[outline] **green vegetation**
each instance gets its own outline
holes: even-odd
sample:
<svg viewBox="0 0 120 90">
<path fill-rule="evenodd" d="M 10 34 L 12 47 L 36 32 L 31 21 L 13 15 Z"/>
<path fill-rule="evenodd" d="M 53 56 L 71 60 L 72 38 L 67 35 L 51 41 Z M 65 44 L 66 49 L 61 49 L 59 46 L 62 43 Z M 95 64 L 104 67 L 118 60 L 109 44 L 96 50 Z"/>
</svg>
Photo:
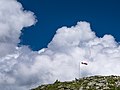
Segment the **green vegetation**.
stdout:
<svg viewBox="0 0 120 90">
<path fill-rule="evenodd" d="M 76 79 L 72 81 L 68 82 L 61 82 L 57 80 L 56 79 L 55 83 L 46 85 L 42 85 L 34 89 L 30 89 L 33 90 L 120 90 L 120 76 L 92 76 L 90 77 L 85 77 L 80 79 Z"/>
</svg>

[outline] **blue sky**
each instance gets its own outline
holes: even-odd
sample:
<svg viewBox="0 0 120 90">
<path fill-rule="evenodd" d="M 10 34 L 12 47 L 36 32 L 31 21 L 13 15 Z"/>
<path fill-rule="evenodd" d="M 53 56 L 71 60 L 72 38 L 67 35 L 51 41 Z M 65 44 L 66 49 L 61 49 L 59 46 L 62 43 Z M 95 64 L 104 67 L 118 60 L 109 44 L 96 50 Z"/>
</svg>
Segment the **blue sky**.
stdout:
<svg viewBox="0 0 120 90">
<path fill-rule="evenodd" d="M 119 43 L 120 39 L 120 34 L 119 36 L 120 30 L 120 22 L 119 24 L 120 18 L 120 1 L 118 0 L 17 0 L 22 3 L 23 7 L 27 10 L 29 10 L 35 13 L 36 16 L 38 21 L 35 26 L 30 27 L 28 28 L 24 28 L 23 34 L 22 34 L 20 38 L 21 40 L 21 45 L 28 45 L 34 50 L 38 50 L 42 48 L 47 47 L 48 44 L 52 39 L 57 29 L 63 26 L 67 26 L 69 27 L 75 25 L 79 21 L 86 21 L 90 22 L 92 29 L 92 30 L 96 32 L 97 36 L 101 37 L 105 34 L 112 34 Z"/>
</svg>

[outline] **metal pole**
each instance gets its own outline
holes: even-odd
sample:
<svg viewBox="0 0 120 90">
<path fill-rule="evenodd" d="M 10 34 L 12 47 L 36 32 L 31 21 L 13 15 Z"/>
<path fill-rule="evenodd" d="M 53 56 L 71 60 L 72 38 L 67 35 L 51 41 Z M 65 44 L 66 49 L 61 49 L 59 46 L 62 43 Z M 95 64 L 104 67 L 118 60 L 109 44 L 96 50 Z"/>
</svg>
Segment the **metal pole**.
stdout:
<svg viewBox="0 0 120 90">
<path fill-rule="evenodd" d="M 80 68 L 80 61 L 79 64 L 79 79 L 80 77 L 80 71 L 81 73 Z"/>
</svg>

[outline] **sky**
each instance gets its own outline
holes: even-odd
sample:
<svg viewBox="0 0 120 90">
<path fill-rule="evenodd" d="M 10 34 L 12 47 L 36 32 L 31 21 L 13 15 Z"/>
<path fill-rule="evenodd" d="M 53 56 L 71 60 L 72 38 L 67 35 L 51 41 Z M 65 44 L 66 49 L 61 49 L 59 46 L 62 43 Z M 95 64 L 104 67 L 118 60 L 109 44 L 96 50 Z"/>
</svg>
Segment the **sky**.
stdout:
<svg viewBox="0 0 120 90">
<path fill-rule="evenodd" d="M 120 76 L 120 59 L 119 28 L 120 30 L 119 23 L 119 5 L 118 7 L 119 2 L 116 0 L 107 2 L 97 1 L 96 0 L 91 2 L 85 1 L 80 0 L 75 2 L 75 0 L 65 1 L 59 0 L 61 1 L 41 1 L 37 0 L 33 1 L 29 0 L 29 2 L 26 0 L 22 1 L 14 0 L 0 0 L 0 90 L 28 90 L 36 87 L 42 84 L 49 84 L 53 83 L 57 80 L 64 81 L 70 81 L 76 78 L 80 78 L 89 76 L 100 75 L 106 75 L 104 76 L 112 75 L 116 75 Z M 87 65 L 81 64 L 81 62 L 87 63 Z"/>
<path fill-rule="evenodd" d="M 17 0 L 20 1 L 22 3 L 23 7 L 27 10 L 33 11 L 35 14 L 38 21 L 35 26 L 33 26 L 29 28 L 23 28 L 27 30 L 25 30 L 20 38 L 21 38 L 21 44 L 25 45 L 29 45 L 33 50 L 38 50 L 42 48 L 47 47 L 47 45 L 52 39 L 57 29 L 63 26 L 67 26 L 69 27 L 76 24 L 79 21 L 86 21 L 90 22 L 92 30 L 96 32 L 97 36 L 102 37 L 105 33 L 113 35 L 118 42 L 120 41 L 120 34 L 119 36 L 120 30 L 120 22 L 119 24 L 120 18 L 120 9 L 119 11 L 120 5 L 119 6 L 120 2 L 119 0 L 78 0 L 37 0 Z"/>
</svg>

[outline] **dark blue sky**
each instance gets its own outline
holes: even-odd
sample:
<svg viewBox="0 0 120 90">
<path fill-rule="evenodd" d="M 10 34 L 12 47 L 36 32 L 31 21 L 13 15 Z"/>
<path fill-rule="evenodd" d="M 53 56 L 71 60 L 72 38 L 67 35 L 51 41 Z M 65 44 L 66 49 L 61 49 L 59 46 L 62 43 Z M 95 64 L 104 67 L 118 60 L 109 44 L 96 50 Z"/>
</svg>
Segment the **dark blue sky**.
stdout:
<svg viewBox="0 0 120 90">
<path fill-rule="evenodd" d="M 29 10 L 35 13 L 36 16 L 38 21 L 35 26 L 33 26 L 29 28 L 23 28 L 26 29 L 23 33 L 20 38 L 21 40 L 21 45 L 28 45 L 34 50 L 38 50 L 42 48 L 47 47 L 47 45 L 52 39 L 57 29 L 63 26 L 71 26 L 75 25 L 78 21 L 87 21 L 91 23 L 92 30 L 96 32 L 97 36 L 101 37 L 105 34 L 111 34 L 115 37 L 118 42 L 120 41 L 120 0 L 17 0 L 22 3 L 23 7 L 27 10 Z"/>
</svg>

